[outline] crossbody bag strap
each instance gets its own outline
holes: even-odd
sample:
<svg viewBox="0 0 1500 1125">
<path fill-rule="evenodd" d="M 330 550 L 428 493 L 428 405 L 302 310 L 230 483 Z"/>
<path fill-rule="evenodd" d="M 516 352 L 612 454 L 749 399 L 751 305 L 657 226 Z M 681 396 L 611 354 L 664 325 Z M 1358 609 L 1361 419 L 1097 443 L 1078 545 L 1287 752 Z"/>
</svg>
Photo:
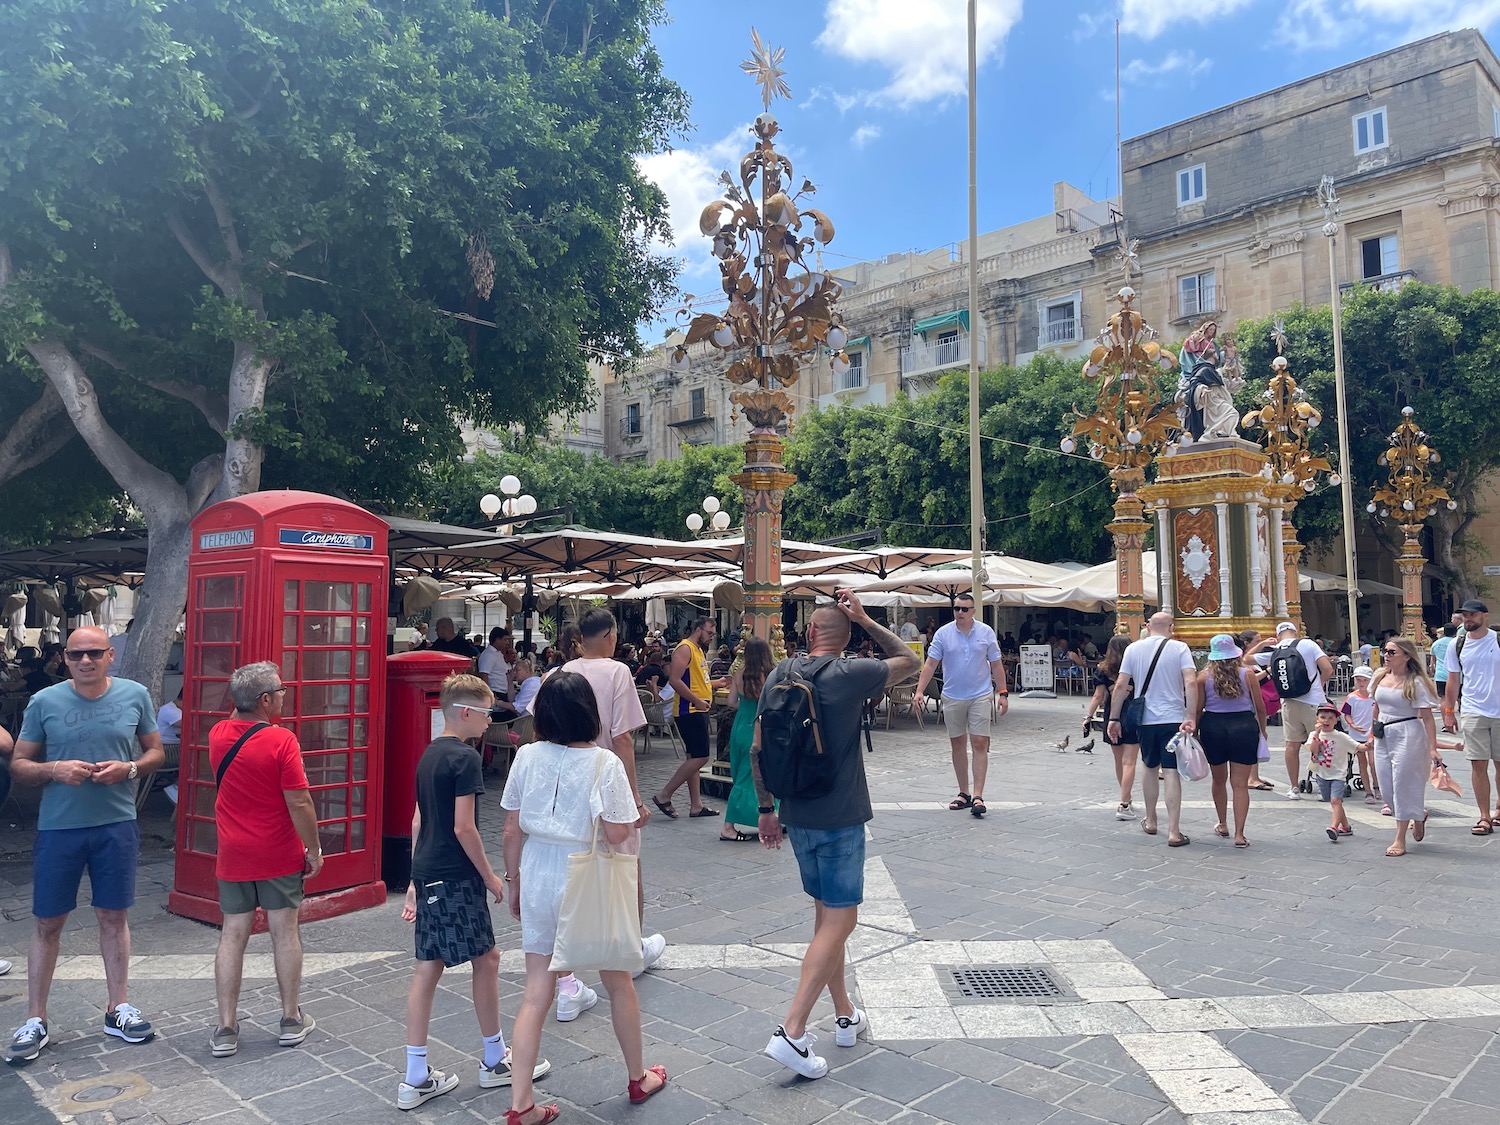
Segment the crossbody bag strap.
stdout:
<svg viewBox="0 0 1500 1125">
<path fill-rule="evenodd" d="M 1148 668 L 1148 673 L 1142 685 L 1140 693 L 1140 697 L 1144 699 L 1155 670 L 1167 644 L 1171 641 L 1170 637 L 1164 639 Z"/>
<path fill-rule="evenodd" d="M 222 786 L 222 781 L 230 765 L 246 742 L 254 735 L 267 728 L 271 725 L 262 721 L 254 724 L 240 736 L 221 760 L 215 772 L 215 780 L 216 788 Z"/>
</svg>

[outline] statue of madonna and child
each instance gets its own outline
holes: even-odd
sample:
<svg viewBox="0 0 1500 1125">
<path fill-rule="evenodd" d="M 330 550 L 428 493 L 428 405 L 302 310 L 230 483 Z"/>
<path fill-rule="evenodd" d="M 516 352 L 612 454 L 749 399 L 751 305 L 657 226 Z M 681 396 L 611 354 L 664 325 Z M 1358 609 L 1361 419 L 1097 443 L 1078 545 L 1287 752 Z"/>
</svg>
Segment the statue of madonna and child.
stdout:
<svg viewBox="0 0 1500 1125">
<path fill-rule="evenodd" d="M 1184 342 L 1179 358 L 1181 373 L 1176 400 L 1184 430 L 1196 441 L 1237 437 L 1239 414 L 1234 404 L 1233 394 L 1245 386 L 1232 337 L 1226 336 L 1222 346 L 1218 341 L 1218 323 L 1211 320 L 1199 326 Z"/>
</svg>

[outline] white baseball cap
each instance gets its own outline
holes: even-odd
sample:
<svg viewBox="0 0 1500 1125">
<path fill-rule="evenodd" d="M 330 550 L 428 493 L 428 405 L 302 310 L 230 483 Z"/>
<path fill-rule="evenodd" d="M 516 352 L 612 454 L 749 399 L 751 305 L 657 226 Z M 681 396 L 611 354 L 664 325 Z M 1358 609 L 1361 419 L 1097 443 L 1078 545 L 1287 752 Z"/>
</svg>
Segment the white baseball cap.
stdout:
<svg viewBox="0 0 1500 1125">
<path fill-rule="evenodd" d="M 1367 665 L 1359 665 L 1353 669 L 1352 674 L 1353 678 L 1373 678 L 1374 673 L 1372 668 Z"/>
<path fill-rule="evenodd" d="M 1276 626 L 1276 634 L 1279 635 L 1285 632 L 1298 632 L 1297 625 L 1289 621 L 1283 621 Z"/>
</svg>

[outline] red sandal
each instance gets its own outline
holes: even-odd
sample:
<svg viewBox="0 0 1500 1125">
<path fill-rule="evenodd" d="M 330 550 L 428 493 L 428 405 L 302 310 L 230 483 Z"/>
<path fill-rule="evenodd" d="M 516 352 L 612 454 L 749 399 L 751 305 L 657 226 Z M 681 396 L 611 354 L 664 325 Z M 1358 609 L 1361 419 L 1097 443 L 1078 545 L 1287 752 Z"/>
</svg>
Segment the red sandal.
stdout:
<svg viewBox="0 0 1500 1125">
<path fill-rule="evenodd" d="M 647 1073 L 653 1074 L 660 1079 L 660 1085 L 649 1090 L 644 1090 L 641 1085 L 645 1078 L 645 1074 L 639 1079 L 630 1080 L 628 1086 L 629 1099 L 631 1103 L 636 1104 L 644 1103 L 652 1096 L 664 1089 L 667 1081 L 667 1073 L 664 1067 L 660 1065 L 655 1065 L 647 1068 Z M 517 1125 L 517 1123 L 507 1122 L 507 1125 Z"/>
<path fill-rule="evenodd" d="M 513 1110 L 505 1110 L 506 1125 L 523 1125 L 523 1118 L 528 1114 L 540 1108 L 543 1117 L 534 1125 L 546 1125 L 558 1119 L 560 1111 L 556 1103 L 539 1107 L 535 1105 L 519 1111 Z"/>
</svg>

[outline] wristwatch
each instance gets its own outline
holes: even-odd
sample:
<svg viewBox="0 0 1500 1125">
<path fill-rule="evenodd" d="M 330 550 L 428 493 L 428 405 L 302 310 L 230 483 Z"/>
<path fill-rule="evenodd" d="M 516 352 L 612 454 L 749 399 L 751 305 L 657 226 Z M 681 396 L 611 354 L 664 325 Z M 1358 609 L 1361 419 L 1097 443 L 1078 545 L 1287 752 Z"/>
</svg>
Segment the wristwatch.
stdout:
<svg viewBox="0 0 1500 1125">
<path fill-rule="evenodd" d="M 133 780 L 137 778 L 139 772 L 137 763 L 133 761 L 129 763 L 127 778 Z"/>
<path fill-rule="evenodd" d="M 774 806 L 759 806 L 758 809 L 759 814 L 764 815 L 774 814 L 776 810 Z"/>
</svg>

